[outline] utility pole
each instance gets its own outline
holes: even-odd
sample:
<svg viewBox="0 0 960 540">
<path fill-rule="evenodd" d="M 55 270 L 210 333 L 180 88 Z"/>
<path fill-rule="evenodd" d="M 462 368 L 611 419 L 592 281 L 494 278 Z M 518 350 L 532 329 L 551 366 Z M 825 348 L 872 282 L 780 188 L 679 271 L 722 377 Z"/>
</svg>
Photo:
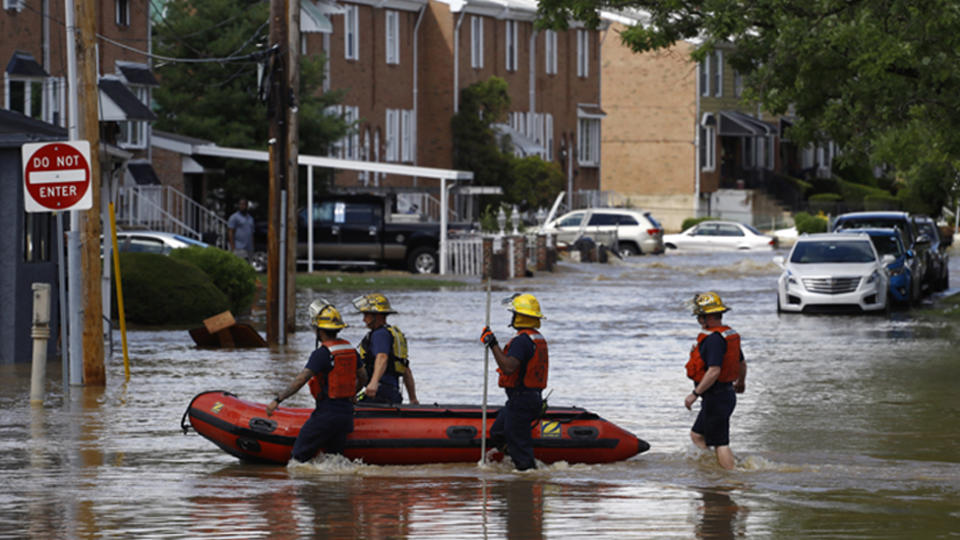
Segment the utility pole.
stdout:
<svg viewBox="0 0 960 540">
<path fill-rule="evenodd" d="M 296 258 L 297 144 L 297 92 L 299 85 L 299 0 L 271 0 L 270 17 L 270 45 L 274 49 L 271 57 L 270 96 L 268 104 L 270 157 L 267 290 L 267 341 L 271 344 L 281 343 L 281 337 L 295 328 L 295 281 Z M 281 231 L 285 232 L 284 265 L 280 265 L 281 246 L 280 241 Z M 285 214 L 281 210 L 281 197 L 285 197 Z M 283 329 L 280 321 L 281 303 L 283 314 Z"/>
<path fill-rule="evenodd" d="M 288 156 L 286 166 L 287 221 L 286 234 L 286 278 L 284 282 L 286 286 L 285 317 L 285 335 L 295 332 L 296 310 L 296 289 L 295 285 L 297 248 L 298 168 L 298 122 L 300 71 L 300 0 L 286 0 L 287 30 L 286 53 L 288 100 L 288 106 L 285 110 L 287 121 L 286 125 L 287 147 Z"/>
<path fill-rule="evenodd" d="M 83 384 L 88 385 L 104 385 L 105 381 L 101 287 L 102 264 L 100 259 L 101 225 L 100 201 L 101 192 L 100 137 L 99 129 L 97 53 L 96 40 L 97 0 L 66 0 L 75 2 L 76 30 L 76 39 L 74 43 L 67 43 L 67 47 L 75 47 L 76 52 L 78 83 L 75 88 L 69 88 L 69 92 L 76 92 L 78 97 L 77 121 L 79 139 L 88 141 L 91 149 L 90 171 L 91 175 L 92 206 L 89 210 L 72 212 L 79 218 L 70 220 L 77 223 L 81 248 L 80 267 L 82 276 L 81 283 L 74 281 L 71 286 L 80 288 L 81 306 L 71 306 L 72 310 L 82 309 L 82 346 Z M 71 328 L 70 333 L 77 332 L 80 328 Z"/>
</svg>

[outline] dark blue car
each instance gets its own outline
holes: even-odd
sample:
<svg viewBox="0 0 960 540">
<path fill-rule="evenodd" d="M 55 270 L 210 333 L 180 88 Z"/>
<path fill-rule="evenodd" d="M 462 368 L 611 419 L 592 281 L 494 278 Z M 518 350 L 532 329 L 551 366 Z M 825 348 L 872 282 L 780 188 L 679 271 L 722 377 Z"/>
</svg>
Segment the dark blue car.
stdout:
<svg viewBox="0 0 960 540">
<path fill-rule="evenodd" d="M 899 305 L 910 305 L 912 297 L 913 276 L 910 261 L 915 255 L 912 250 L 905 249 L 899 231 L 895 229 L 860 229 L 869 235 L 879 256 L 892 255 L 896 259 L 886 266 L 889 276 L 889 299 Z"/>
</svg>

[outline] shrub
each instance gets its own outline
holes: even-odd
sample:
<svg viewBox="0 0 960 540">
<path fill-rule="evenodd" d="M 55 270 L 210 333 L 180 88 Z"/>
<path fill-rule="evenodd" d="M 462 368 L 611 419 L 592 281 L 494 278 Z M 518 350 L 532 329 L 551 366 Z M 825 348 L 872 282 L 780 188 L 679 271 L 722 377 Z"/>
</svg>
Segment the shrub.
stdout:
<svg viewBox="0 0 960 540">
<path fill-rule="evenodd" d="M 837 210 L 838 203 L 844 200 L 842 195 L 835 193 L 818 193 L 809 197 L 808 202 L 808 206 L 811 212 L 835 214 Z"/>
<path fill-rule="evenodd" d="M 793 217 L 798 234 L 826 232 L 828 223 L 825 216 L 817 215 L 812 215 L 806 212 L 799 212 Z"/>
<path fill-rule="evenodd" d="M 256 274 L 251 265 L 241 258 L 227 251 L 214 247 L 205 247 L 192 246 L 187 248 L 172 251 L 169 256 L 179 261 L 195 265 L 209 276 L 215 286 L 227 296 L 231 311 L 235 314 L 245 313 L 251 307 L 256 291 Z"/>
<path fill-rule="evenodd" d="M 681 227 L 681 231 L 684 231 L 693 226 L 698 224 L 704 221 L 713 220 L 717 218 L 706 216 L 708 217 L 694 217 L 686 218 L 682 223 Z"/>
<path fill-rule="evenodd" d="M 900 202 L 897 197 L 891 194 L 871 194 L 864 197 L 864 209 L 880 211 L 885 210 L 898 210 L 900 207 Z"/>
<path fill-rule="evenodd" d="M 126 320 L 132 323 L 155 325 L 170 324 L 174 325 L 197 324 L 206 318 L 229 309 L 229 302 L 226 295 L 216 287 L 208 275 L 198 267 L 164 255 L 149 253 L 119 253 Z"/>
</svg>

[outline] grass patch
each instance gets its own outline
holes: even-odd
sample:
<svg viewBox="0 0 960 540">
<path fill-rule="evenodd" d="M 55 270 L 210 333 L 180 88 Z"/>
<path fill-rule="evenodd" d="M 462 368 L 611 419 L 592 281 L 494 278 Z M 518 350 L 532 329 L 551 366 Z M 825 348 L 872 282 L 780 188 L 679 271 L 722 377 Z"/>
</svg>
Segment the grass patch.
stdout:
<svg viewBox="0 0 960 540">
<path fill-rule="evenodd" d="M 960 292 L 938 300 L 932 308 L 916 310 L 917 314 L 922 317 L 931 320 L 953 322 L 960 322 Z"/>
<path fill-rule="evenodd" d="M 419 275 L 402 272 L 379 271 L 375 272 L 351 273 L 347 272 L 329 272 L 297 273 L 296 278 L 296 287 L 317 290 L 373 290 L 408 289 L 433 290 L 444 288 L 460 288 L 472 286 L 473 284 L 463 281 L 444 279 L 430 275 Z"/>
</svg>

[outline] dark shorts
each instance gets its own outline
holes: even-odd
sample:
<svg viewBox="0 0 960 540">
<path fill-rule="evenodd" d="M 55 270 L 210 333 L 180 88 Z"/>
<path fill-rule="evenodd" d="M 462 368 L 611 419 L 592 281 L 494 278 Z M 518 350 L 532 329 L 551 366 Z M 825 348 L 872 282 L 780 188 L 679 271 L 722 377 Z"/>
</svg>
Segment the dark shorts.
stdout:
<svg viewBox="0 0 960 540">
<path fill-rule="evenodd" d="M 299 434 L 294 443 L 292 457 L 298 461 L 305 462 L 313 458 L 321 449 L 328 454 L 343 454 L 347 436 L 354 430 L 353 415 L 353 404 L 348 400 L 324 400 L 317 404 L 317 407 L 301 428 Z"/>
<path fill-rule="evenodd" d="M 712 388 L 703 394 L 700 411 L 691 430 L 695 433 L 704 436 L 707 446 L 729 446 L 729 432 L 730 418 L 736 406 L 736 394 L 729 383 L 722 387 Z"/>
</svg>

